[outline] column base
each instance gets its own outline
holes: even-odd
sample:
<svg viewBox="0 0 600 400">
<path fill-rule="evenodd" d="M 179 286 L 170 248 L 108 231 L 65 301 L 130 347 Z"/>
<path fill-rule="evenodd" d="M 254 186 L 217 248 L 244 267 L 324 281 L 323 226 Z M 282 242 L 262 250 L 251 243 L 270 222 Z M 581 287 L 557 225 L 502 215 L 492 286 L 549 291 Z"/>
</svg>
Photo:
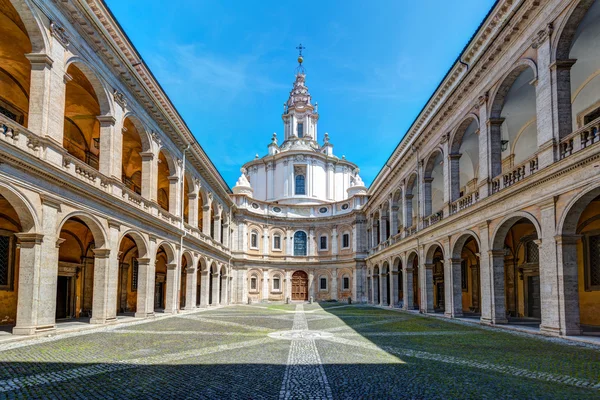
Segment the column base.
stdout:
<svg viewBox="0 0 600 400">
<path fill-rule="evenodd" d="M 463 316 L 463 313 L 461 312 L 455 312 L 453 313 L 450 311 L 446 312 L 445 311 L 444 315 L 449 318 L 459 318 Z"/>
<path fill-rule="evenodd" d="M 20 326 L 16 325 L 12 330 L 12 335 L 33 335 L 39 333 L 43 333 L 57 330 L 56 329 L 56 325 L 38 326 L 40 327 L 32 326 Z"/>
<path fill-rule="evenodd" d="M 135 318 L 150 318 L 155 317 L 155 316 L 154 312 L 147 313 L 145 312 L 136 312 L 134 315 Z"/>
<path fill-rule="evenodd" d="M 507 324 L 509 320 L 505 319 L 492 319 L 481 317 L 480 319 L 480 323 L 484 325 L 490 325 Z"/>
<path fill-rule="evenodd" d="M 541 333 L 552 336 L 560 336 L 561 332 L 560 328 L 548 326 L 544 326 L 540 325 L 540 333 Z M 578 328 L 577 331 L 576 335 L 580 334 L 580 330 Z"/>
<path fill-rule="evenodd" d="M 117 318 L 116 317 L 104 318 L 96 318 L 92 317 L 90 320 L 90 324 L 106 324 L 115 323 L 117 322 Z"/>
<path fill-rule="evenodd" d="M 196 309 L 196 306 L 192 305 L 193 306 L 185 306 L 183 309 L 183 310 L 188 311 Z"/>
</svg>

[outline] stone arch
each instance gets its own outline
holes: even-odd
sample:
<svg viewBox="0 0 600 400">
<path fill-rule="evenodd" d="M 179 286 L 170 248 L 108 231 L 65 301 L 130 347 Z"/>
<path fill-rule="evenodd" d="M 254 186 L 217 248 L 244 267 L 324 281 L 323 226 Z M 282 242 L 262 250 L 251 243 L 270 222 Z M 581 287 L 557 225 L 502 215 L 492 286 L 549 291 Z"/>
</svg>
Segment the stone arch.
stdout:
<svg viewBox="0 0 600 400">
<path fill-rule="evenodd" d="M 468 231 L 462 232 L 452 247 L 451 255 L 453 259 L 460 259 L 463 247 L 468 240 L 472 238 L 476 242 L 479 249 L 481 249 L 481 245 L 480 240 L 477 234 L 470 230 L 466 230 Z"/>
<path fill-rule="evenodd" d="M 199 271 L 204 272 L 208 271 L 208 260 L 203 256 L 201 254 L 198 258 L 198 260 L 197 267 Z"/>
<path fill-rule="evenodd" d="M 139 258 L 148 258 L 148 246 L 147 242 L 144 237 L 141 233 L 134 229 L 129 229 L 122 234 L 119 240 L 119 245 L 126 236 L 130 236 L 136 244 L 138 251 Z"/>
<path fill-rule="evenodd" d="M 443 150 L 440 148 L 435 148 L 426 159 L 423 172 L 424 216 L 428 216 L 435 212 L 439 211 L 443 208 L 444 198 L 444 169 L 442 164 L 445 162 Z"/>
<path fill-rule="evenodd" d="M 565 208 L 560 217 L 557 228 L 557 234 L 562 235 L 574 235 L 578 234 L 577 224 L 582 213 L 589 203 L 594 199 L 600 195 L 600 187 L 596 185 L 591 185 L 583 189 L 581 193 L 571 199 Z"/>
<path fill-rule="evenodd" d="M 462 140 L 467 128 L 472 124 L 470 123 L 476 122 L 478 129 L 480 125 L 478 114 L 471 112 L 461 119 L 461 120 L 451 133 L 449 141 L 450 143 L 450 154 L 458 154 Z"/>
<path fill-rule="evenodd" d="M 431 243 L 426 247 L 425 256 L 425 264 L 429 264 L 433 263 L 433 258 L 434 254 L 438 247 L 441 251 L 443 255 L 444 251 L 444 248 L 441 243 L 440 243 L 436 241 Z"/>
<path fill-rule="evenodd" d="M 174 176 L 177 172 L 177 168 L 175 163 L 175 159 L 172 152 L 168 149 L 165 147 L 161 147 L 158 154 L 162 153 L 166 161 L 169 174 L 169 176 Z"/>
<path fill-rule="evenodd" d="M 47 53 L 49 48 L 49 40 L 46 33 L 46 29 L 43 25 L 42 19 L 37 14 L 34 10 L 34 6 L 32 5 L 30 0 L 10 0 L 10 3 L 17 12 L 27 31 L 32 47 L 32 53 L 38 53 L 40 54 Z"/>
<path fill-rule="evenodd" d="M 62 220 L 58 226 L 57 233 L 60 233 L 64 225 L 69 219 L 73 218 L 77 218 L 84 222 L 90 230 L 94 238 L 95 249 L 101 249 L 105 248 L 108 244 L 107 239 L 108 236 L 105 229 L 103 224 L 94 216 L 90 214 L 83 212 L 79 211 L 75 211 L 66 215 Z"/>
<path fill-rule="evenodd" d="M 72 56 L 65 64 L 65 72 L 72 65 L 76 66 L 85 76 L 94 89 L 100 108 L 100 116 L 110 116 L 114 115 L 114 107 L 108 86 L 100 77 L 100 76 L 90 64 L 79 56 Z"/>
<path fill-rule="evenodd" d="M 553 61 L 569 59 L 569 55 L 572 44 L 575 38 L 575 34 L 579 25 L 584 18 L 587 12 L 594 2 L 594 0 L 580 0 L 579 2 L 573 3 L 568 12 L 568 17 L 564 19 L 562 24 L 556 29 L 555 40 L 555 48 L 552 55 Z"/>
<path fill-rule="evenodd" d="M 402 270 L 403 268 L 403 262 L 402 257 L 398 255 L 398 256 L 393 257 L 392 266 L 392 270 L 396 272 L 398 272 Z"/>
<path fill-rule="evenodd" d="M 142 152 L 148 152 L 152 151 L 152 141 L 149 130 L 139 117 L 133 111 L 129 111 L 122 117 L 123 125 L 124 126 L 126 120 L 129 119 L 136 128 L 140 137 L 142 144 Z"/>
<path fill-rule="evenodd" d="M 537 80 L 538 75 L 537 70 L 537 64 L 532 60 L 528 58 L 524 58 L 517 61 L 513 66 L 499 81 L 501 82 L 496 88 L 492 95 L 490 95 L 491 102 L 490 107 L 490 118 L 499 118 L 507 95 L 512 86 L 520 74 L 528 68 L 533 71 L 533 80 Z"/>
<path fill-rule="evenodd" d="M 187 263 L 188 268 L 192 267 L 193 269 L 195 266 L 194 257 L 190 250 L 185 250 L 182 254 L 182 258 L 185 258 Z"/>
<path fill-rule="evenodd" d="M 514 223 L 522 219 L 525 219 L 532 223 L 537 233 L 538 238 L 542 237 L 541 227 L 535 216 L 527 212 L 521 211 L 517 211 L 505 216 L 502 220 L 496 227 L 491 237 L 492 238 L 491 245 L 491 249 L 498 251 L 503 250 L 505 237 Z"/>
<path fill-rule="evenodd" d="M 18 216 L 21 227 L 23 233 L 30 233 L 39 232 L 41 228 L 39 222 L 39 218 L 33 206 L 27 197 L 21 193 L 18 189 L 12 187 L 12 185 L 0 182 L 0 195 L 6 199 L 14 209 Z"/>
<path fill-rule="evenodd" d="M 169 242 L 165 240 L 164 240 L 157 244 L 157 249 L 159 249 L 162 247 L 164 251 L 167 258 L 167 264 L 171 264 L 175 263 L 176 259 L 176 253 L 173 245 Z"/>
</svg>

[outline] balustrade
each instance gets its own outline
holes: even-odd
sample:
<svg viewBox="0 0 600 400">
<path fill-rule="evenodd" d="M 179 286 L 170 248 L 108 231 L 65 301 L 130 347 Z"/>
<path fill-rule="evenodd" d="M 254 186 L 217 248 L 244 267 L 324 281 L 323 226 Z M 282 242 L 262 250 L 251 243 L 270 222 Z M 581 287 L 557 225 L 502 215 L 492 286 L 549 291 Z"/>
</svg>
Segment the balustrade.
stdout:
<svg viewBox="0 0 600 400">
<path fill-rule="evenodd" d="M 559 156 L 561 160 L 567 157 L 600 141 L 600 117 L 570 134 L 561 140 L 559 144 Z"/>
<path fill-rule="evenodd" d="M 536 155 L 514 168 L 509 172 L 497 177 L 492 180 L 492 193 L 495 193 L 505 188 L 509 187 L 531 175 L 538 170 L 538 159 L 537 155 Z"/>
<path fill-rule="evenodd" d="M 427 217 L 423 217 L 423 228 L 429 227 L 430 226 L 442 220 L 443 218 L 443 211 L 439 211 L 435 213 L 434 213 Z"/>
<path fill-rule="evenodd" d="M 449 214 L 452 215 L 460 211 L 469 207 L 475 203 L 479 200 L 479 193 L 478 191 L 472 192 L 465 195 L 450 204 L 449 209 Z"/>
</svg>

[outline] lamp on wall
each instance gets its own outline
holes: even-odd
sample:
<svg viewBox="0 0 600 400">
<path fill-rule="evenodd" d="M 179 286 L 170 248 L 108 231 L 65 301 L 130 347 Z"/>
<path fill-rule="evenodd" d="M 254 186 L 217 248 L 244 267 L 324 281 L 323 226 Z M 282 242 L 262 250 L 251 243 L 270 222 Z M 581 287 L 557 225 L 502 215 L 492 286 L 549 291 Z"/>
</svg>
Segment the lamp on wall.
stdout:
<svg viewBox="0 0 600 400">
<path fill-rule="evenodd" d="M 509 141 L 507 140 L 501 140 L 501 149 L 502 151 L 506 151 L 508 148 Z"/>
</svg>

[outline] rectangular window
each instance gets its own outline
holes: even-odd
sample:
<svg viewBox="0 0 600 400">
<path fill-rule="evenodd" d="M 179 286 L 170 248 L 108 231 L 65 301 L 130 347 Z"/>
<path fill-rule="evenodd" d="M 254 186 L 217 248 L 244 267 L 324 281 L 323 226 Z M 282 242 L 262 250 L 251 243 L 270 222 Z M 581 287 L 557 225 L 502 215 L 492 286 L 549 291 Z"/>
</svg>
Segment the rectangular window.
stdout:
<svg viewBox="0 0 600 400">
<path fill-rule="evenodd" d="M 325 277 L 321 277 L 323 278 L 320 278 L 320 290 L 327 290 L 327 279 Z"/>
<path fill-rule="evenodd" d="M 274 278 L 273 281 L 273 290 L 275 291 L 279 291 L 280 289 L 280 279 L 278 278 Z"/>
<path fill-rule="evenodd" d="M 349 285 L 349 277 L 343 277 L 343 289 L 345 290 L 349 290 L 350 286 Z"/>
<path fill-rule="evenodd" d="M 327 237 L 325 236 L 321 236 L 320 239 L 320 250 L 327 250 Z"/>
<path fill-rule="evenodd" d="M 298 123 L 297 126 L 297 136 L 300 138 L 302 138 L 304 134 L 303 127 L 303 123 Z"/>
<path fill-rule="evenodd" d="M 585 248 L 586 254 L 585 261 L 585 291 L 596 291 L 600 290 L 600 234 L 585 236 Z"/>
<path fill-rule="evenodd" d="M 139 266 L 138 262 L 136 258 L 132 258 L 132 277 L 131 288 L 132 292 L 133 292 L 137 291 L 138 287 L 138 282 Z"/>
<path fill-rule="evenodd" d="M 0 290 L 13 290 L 13 286 L 14 260 L 13 256 L 14 248 L 14 240 L 12 234 L 9 236 L 0 236 Z"/>
<path fill-rule="evenodd" d="M 254 248 L 258 248 L 258 234 L 253 232 L 251 235 L 251 247 Z"/>
<path fill-rule="evenodd" d="M 250 283 L 251 290 L 256 290 L 257 288 L 257 279 L 256 277 L 252 277 L 251 280 L 251 285 Z"/>
<path fill-rule="evenodd" d="M 281 250 L 281 238 L 279 235 L 275 235 L 273 241 L 273 248 L 276 250 Z"/>
<path fill-rule="evenodd" d="M 342 248 L 349 248 L 349 234 L 345 233 L 342 237 Z"/>
</svg>

